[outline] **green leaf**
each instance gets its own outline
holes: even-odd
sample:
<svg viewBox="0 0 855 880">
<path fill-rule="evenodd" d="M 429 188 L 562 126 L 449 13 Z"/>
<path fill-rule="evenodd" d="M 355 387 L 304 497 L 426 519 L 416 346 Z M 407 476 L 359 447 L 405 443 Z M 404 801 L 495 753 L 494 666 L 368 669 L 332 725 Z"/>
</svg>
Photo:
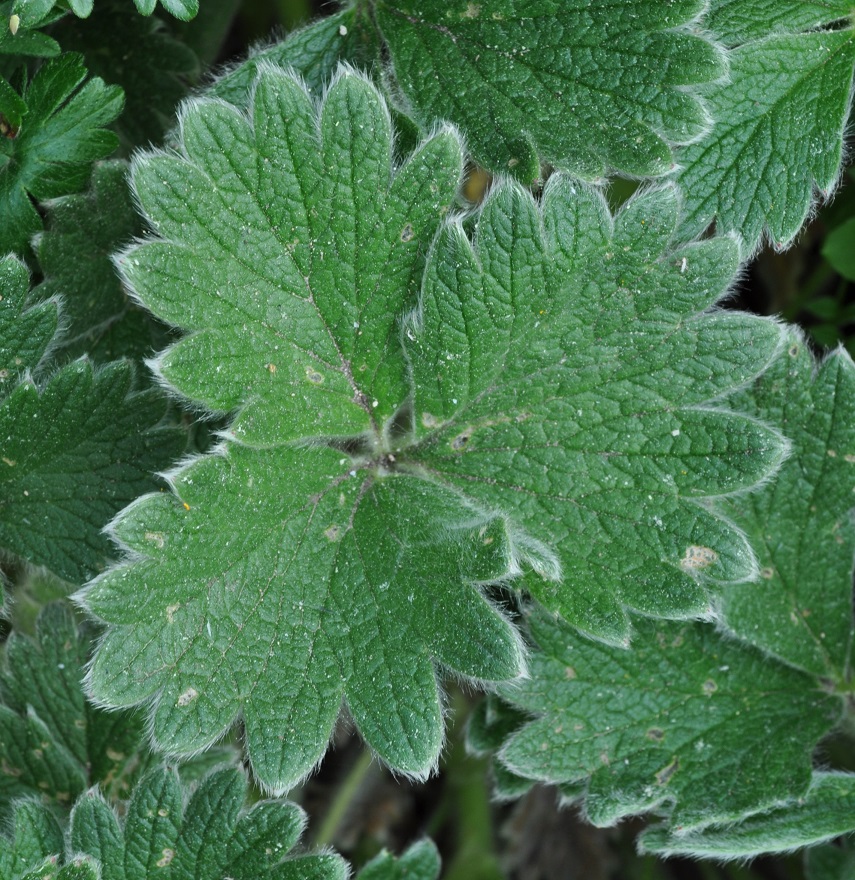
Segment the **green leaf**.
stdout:
<svg viewBox="0 0 855 880">
<path fill-rule="evenodd" d="M 96 371 L 86 360 L 74 361 L 55 374 L 42 389 L 26 378 L 0 404 L 0 437 L 4 437 L 0 465 L 0 547 L 39 565 L 45 565 L 66 580 L 80 582 L 103 568 L 111 554 L 109 540 L 101 531 L 115 513 L 143 492 L 156 486 L 150 473 L 176 458 L 187 442 L 182 431 L 161 423 L 165 407 L 162 395 L 154 390 L 131 394 L 133 375 L 130 363 L 118 362 Z"/>
<path fill-rule="evenodd" d="M 791 851 L 795 848 L 814 845 L 855 830 L 855 774 L 815 773 L 811 787 L 803 797 L 765 813 L 751 816 L 736 824 L 711 826 L 694 832 L 669 831 L 666 826 L 654 827 L 642 834 L 639 843 L 641 851 L 667 856 L 682 855 L 723 860 L 750 858 L 759 855 Z"/>
<path fill-rule="evenodd" d="M 716 123 L 707 136 L 678 152 L 680 171 L 677 178 L 684 195 L 681 237 L 695 237 L 714 222 L 719 232 L 737 230 L 752 250 L 767 236 L 778 249 L 788 245 L 801 228 L 810 209 L 815 189 L 827 197 L 838 181 L 842 157 L 842 138 L 850 104 L 852 75 L 855 64 L 855 32 L 849 29 L 838 31 L 775 35 L 743 44 L 729 53 L 730 73 L 728 80 L 700 88 Z"/>
<path fill-rule="evenodd" d="M 14 140 L 4 140 L 4 156 L 0 155 L 0 254 L 12 250 L 25 253 L 31 235 L 41 229 L 42 222 L 30 198 L 42 201 L 82 190 L 87 183 L 91 162 L 109 155 L 117 144 L 116 136 L 102 127 L 115 119 L 122 107 L 122 91 L 95 78 L 84 83 L 87 72 L 79 55 L 69 53 L 47 62 L 36 75 L 23 96 L 29 110 Z"/>
<path fill-rule="evenodd" d="M 774 481 L 753 495 L 729 499 L 726 511 L 748 536 L 757 553 L 761 569 L 761 583 L 732 585 L 724 589 L 721 608 L 726 625 L 743 639 L 819 677 L 844 686 L 848 679 L 853 631 L 852 585 L 855 529 L 851 514 L 855 484 L 855 364 L 842 348 L 818 364 L 798 333 L 790 330 L 787 348 L 753 387 L 740 394 L 733 403 L 767 423 L 781 428 L 792 441 L 792 453 Z"/>
<path fill-rule="evenodd" d="M 62 604 L 51 604 L 44 608 L 37 619 L 35 640 L 13 631 L 6 643 L 4 668 L 0 673 L 0 768 L 0 811 L 5 812 L 14 797 L 37 796 L 67 807 L 90 785 L 100 781 L 110 792 L 122 792 L 127 785 L 126 775 L 137 754 L 143 735 L 141 718 L 124 713 L 108 712 L 88 704 L 83 694 L 82 679 L 93 636 L 90 627 L 78 628 L 69 610 Z"/>
<path fill-rule="evenodd" d="M 191 877 L 201 880 L 275 878 L 311 878 L 315 880 L 345 880 L 345 863 L 334 854 L 289 855 L 305 826 L 305 816 L 296 804 L 262 799 L 246 810 L 247 781 L 241 771 L 232 768 L 220 769 L 206 776 L 188 799 L 173 770 L 158 768 L 146 775 L 135 789 L 122 822 L 94 789 L 81 798 L 72 812 L 69 840 L 70 851 L 88 854 L 101 863 L 101 880 L 147 880 L 155 876 L 168 880 L 180 880 Z"/>
<path fill-rule="evenodd" d="M 443 129 L 392 173 L 392 131 L 388 113 L 375 89 L 359 76 L 345 71 L 327 94 L 320 116 L 302 85 L 290 75 L 266 66 L 257 83 L 250 119 L 222 101 L 200 100 L 186 106 L 181 119 L 182 156 L 146 155 L 133 162 L 133 185 L 151 226 L 162 238 L 128 250 L 118 261 L 124 277 L 139 299 L 158 316 L 189 331 L 186 337 L 160 357 L 155 369 L 184 395 L 217 411 L 241 410 L 231 432 L 245 444 L 268 446 L 307 436 L 359 434 L 393 415 L 410 394 L 398 338 L 401 313 L 414 302 L 426 250 L 458 186 L 463 161 L 455 134 Z"/>
<path fill-rule="evenodd" d="M 599 193 L 557 174 L 546 186 L 540 207 L 516 185 L 494 186 L 478 220 L 473 246 L 457 223 L 445 226 L 430 256 L 418 318 L 406 330 L 415 386 L 415 431 L 421 442 L 409 453 L 425 478 L 441 482 L 509 520 L 519 564 L 532 571 L 524 585 L 541 603 L 597 638 L 626 646 L 630 634 L 627 607 L 655 617 L 709 616 L 715 584 L 748 580 L 757 572 L 751 549 L 733 525 L 710 510 L 708 499 L 747 488 L 777 467 L 783 453 L 780 437 L 755 420 L 728 412 L 713 400 L 761 371 L 780 342 L 780 329 L 762 318 L 710 309 L 725 290 L 739 261 L 735 243 L 722 238 L 672 250 L 678 200 L 667 187 L 632 200 L 613 221 Z"/>
<path fill-rule="evenodd" d="M 855 280 L 855 218 L 850 218 L 828 234 L 822 246 L 822 254 L 840 275 L 850 280 Z"/>
<path fill-rule="evenodd" d="M 165 10 L 175 17 L 182 21 L 188 21 L 194 18 L 198 12 L 199 8 L 199 4 L 198 0 L 160 0 L 161 4 Z M 154 11 L 158 0 L 134 0 L 138 12 L 144 16 L 150 16 Z"/>
<path fill-rule="evenodd" d="M 16 383 L 17 377 L 27 372 L 36 370 L 52 343 L 58 326 L 58 305 L 56 299 L 50 299 L 28 306 L 29 274 L 25 265 L 11 255 L 0 260 L 0 398 L 6 395 Z"/>
<path fill-rule="evenodd" d="M 86 193 L 53 200 L 48 206 L 46 230 L 35 238 L 34 248 L 45 278 L 33 293 L 43 299 L 62 296 L 64 332 L 59 344 L 65 357 L 76 357 L 86 353 L 95 360 L 105 361 L 124 356 L 141 359 L 151 353 L 157 343 L 163 343 L 163 330 L 127 296 L 111 258 L 111 253 L 140 235 L 141 227 L 126 179 L 127 165 L 119 160 L 94 165 L 90 190 Z"/>
<path fill-rule="evenodd" d="M 437 880 L 441 867 L 440 857 L 435 845 L 428 838 L 412 845 L 399 859 L 384 850 L 362 868 L 355 880 Z"/>
<path fill-rule="evenodd" d="M 840 841 L 838 845 L 832 844 L 825 844 L 808 849 L 805 854 L 805 875 L 808 880 L 847 880 L 855 874 L 855 840 L 850 836 Z"/>
<path fill-rule="evenodd" d="M 145 18 L 129 10 L 128 0 L 100 0 L 91 17 L 84 21 L 71 17 L 66 18 L 53 30 L 65 49 L 82 53 L 91 74 L 121 88 L 125 97 L 124 107 L 114 126 L 126 150 L 151 142 L 160 142 L 172 126 L 176 108 L 199 72 L 199 62 L 193 51 L 170 34 L 164 22 L 156 17 Z"/>
<path fill-rule="evenodd" d="M 661 3 L 634 0 L 617 4 L 592 4 L 586 1 L 506 0 L 492 4 L 456 0 L 376 0 L 376 19 L 387 41 L 397 81 L 418 121 L 428 130 L 438 117 L 459 124 L 477 162 L 495 172 L 510 172 L 527 184 L 539 178 L 541 160 L 591 179 L 613 169 L 635 175 L 663 175 L 673 168 L 671 145 L 695 140 L 708 128 L 708 117 L 696 96 L 688 88 L 722 77 L 725 68 L 718 50 L 692 31 L 704 4 L 695 0 Z"/>
<path fill-rule="evenodd" d="M 27 111 L 26 103 L 5 79 L 0 76 L 0 136 L 10 137 L 19 131 L 23 119 Z"/>
<path fill-rule="evenodd" d="M 11 836 L 0 836 L 0 877 L 16 880 L 25 876 L 29 870 L 36 868 L 47 858 L 61 853 L 63 849 L 63 839 L 62 832 L 56 819 L 48 807 L 31 800 L 24 800 L 13 804 Z"/>
<path fill-rule="evenodd" d="M 711 0 L 705 19 L 705 24 L 717 39 L 729 46 L 734 46 L 750 40 L 763 38 L 772 34 L 794 33 L 816 29 L 848 17 L 852 11 L 851 4 L 846 0 Z"/>
<path fill-rule="evenodd" d="M 114 523 L 115 537 L 134 554 L 131 561 L 94 581 L 83 597 L 88 610 L 111 624 L 91 669 L 90 686 L 97 699 L 116 706 L 151 701 L 153 733 L 159 747 L 173 754 L 193 753 L 219 737 L 240 714 L 253 770 L 265 787 L 283 792 L 310 771 L 324 752 L 344 694 L 351 716 L 369 744 L 395 769 L 422 777 L 435 765 L 442 740 L 442 717 L 432 658 L 467 676 L 491 680 L 513 678 L 521 669 L 521 653 L 515 632 L 472 584 L 503 576 L 509 563 L 503 525 L 464 505 L 451 493 L 414 478 L 361 471 L 337 450 L 286 448 L 260 452 L 231 444 L 218 455 L 199 459 L 171 476 L 178 498 L 152 494 L 134 504 Z M 128 604 L 128 585 L 146 583 L 139 602 Z"/>
<path fill-rule="evenodd" d="M 530 679 L 515 687 L 501 686 L 500 693 L 516 707 L 537 716 L 509 739 L 498 756 L 515 773 L 538 780 L 563 783 L 585 782 L 585 813 L 596 825 L 609 825 L 626 816 L 656 809 L 669 811 L 671 827 L 683 834 L 696 827 L 731 820 L 804 796 L 811 782 L 811 753 L 816 743 L 836 722 L 842 709 L 839 698 L 822 692 L 814 679 L 715 631 L 710 625 L 639 620 L 632 653 L 591 642 L 542 612 L 531 614 L 532 633 L 540 649 L 531 655 Z"/>
<path fill-rule="evenodd" d="M 247 60 L 215 81 L 206 92 L 243 108 L 249 103 L 251 91 L 261 69 L 270 64 L 291 68 L 301 75 L 308 91 L 316 95 L 320 95 L 341 61 L 361 61 L 364 67 L 370 66 L 365 62 L 377 53 L 377 47 L 373 44 L 374 28 L 364 23 L 356 6 L 328 16 L 290 33 L 285 39 L 262 49 L 253 50 Z"/>
</svg>

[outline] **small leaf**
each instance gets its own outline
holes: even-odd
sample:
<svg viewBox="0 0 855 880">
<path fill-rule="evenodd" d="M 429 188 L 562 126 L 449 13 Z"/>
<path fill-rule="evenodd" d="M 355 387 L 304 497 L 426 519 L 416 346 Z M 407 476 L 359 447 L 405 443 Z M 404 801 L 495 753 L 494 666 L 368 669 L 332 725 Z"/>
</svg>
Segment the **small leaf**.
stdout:
<svg viewBox="0 0 855 880">
<path fill-rule="evenodd" d="M 22 800 L 15 803 L 12 808 L 11 836 L 0 836 L 0 877 L 16 880 L 30 870 L 38 868 L 48 857 L 57 855 L 63 851 L 63 839 L 62 832 L 56 819 L 48 807 L 33 800 Z"/>
<path fill-rule="evenodd" d="M 437 880 L 440 874 L 441 864 L 439 853 L 432 841 L 425 839 L 413 845 L 397 859 L 385 849 L 362 868 L 357 875 L 356 880 Z"/>
<path fill-rule="evenodd" d="M 374 27 L 364 25 L 356 6 L 327 16 L 288 34 L 286 38 L 262 49 L 252 51 L 247 60 L 215 81 L 206 91 L 207 95 L 220 98 L 241 107 L 249 105 L 252 88 L 261 69 L 268 64 L 291 68 L 301 76 L 309 93 L 320 95 L 341 61 L 361 61 L 364 68 L 370 66 L 366 61 L 377 54 L 378 48 L 373 43 Z"/>
<path fill-rule="evenodd" d="M 789 852 L 796 848 L 815 845 L 855 830 L 855 774 L 816 773 L 809 791 L 802 797 L 768 812 L 750 816 L 735 824 L 709 826 L 700 830 L 683 833 L 659 826 L 650 829 L 641 835 L 639 843 L 641 851 L 667 856 L 679 855 L 726 860 L 751 858 L 759 855 Z"/>
<path fill-rule="evenodd" d="M 141 720 L 126 713 L 105 712 L 86 702 L 82 688 L 83 671 L 91 645 L 92 632 L 87 628 L 79 630 L 66 606 L 52 603 L 43 609 L 37 620 L 35 641 L 14 631 L 5 643 L 5 667 L 0 674 L 0 766 L 0 790 L 4 811 L 14 798 L 27 795 L 50 799 L 61 806 L 69 806 L 86 787 L 97 782 L 120 790 L 128 762 L 135 758 L 143 735 Z"/>
<path fill-rule="evenodd" d="M 526 184 L 539 178 L 541 160 L 591 179 L 613 169 L 635 175 L 663 175 L 673 167 L 670 145 L 698 138 L 708 126 L 707 115 L 688 87 L 722 77 L 724 65 L 717 49 L 690 30 L 704 4 L 691 0 L 663 4 L 636 0 L 615 4 L 592 4 L 584 0 L 545 3 L 517 0 L 490 3 L 438 0 L 376 0 L 376 17 L 390 51 L 396 79 L 418 119 L 428 130 L 436 119 L 447 119 L 463 129 L 475 160 L 493 172 L 511 173 Z"/>
<path fill-rule="evenodd" d="M 115 119 L 122 107 L 122 91 L 95 78 L 84 83 L 87 72 L 79 55 L 69 53 L 47 62 L 36 75 L 23 96 L 29 110 L 16 137 L 9 142 L 8 162 L 0 167 L 0 254 L 14 249 L 22 254 L 26 251 L 30 236 L 41 229 L 42 222 L 30 198 L 42 201 L 78 191 L 87 183 L 91 163 L 113 151 L 117 143 L 116 136 L 102 127 Z"/>
<path fill-rule="evenodd" d="M 73 17 L 66 17 L 53 31 L 65 49 L 82 53 L 91 75 L 103 78 L 105 82 L 121 87 L 125 97 L 124 110 L 113 125 L 127 151 L 145 143 L 162 141 L 173 124 L 174 113 L 179 102 L 187 93 L 189 84 L 196 80 L 199 70 L 199 62 L 192 50 L 171 35 L 164 22 L 154 16 L 145 18 L 130 11 L 128 0 L 99 0 L 93 14 L 85 22 Z"/>
<path fill-rule="evenodd" d="M 112 161 L 94 165 L 90 190 L 84 194 L 68 196 L 51 201 L 48 205 L 46 231 L 35 238 L 34 247 L 45 278 L 33 294 L 43 299 L 61 295 L 64 332 L 58 343 L 65 357 L 72 358 L 86 353 L 95 360 L 106 361 L 122 356 L 141 358 L 149 355 L 157 342 L 163 342 L 163 330 L 126 295 L 111 258 L 112 252 L 133 240 L 142 231 L 126 179 L 127 167 L 124 162 Z"/>
<path fill-rule="evenodd" d="M 736 641 L 724 638 L 709 625 L 639 621 L 632 653 L 590 642 L 541 612 L 531 614 L 532 633 L 541 649 L 531 656 L 531 678 L 515 687 L 502 686 L 500 693 L 516 707 L 537 717 L 509 738 L 498 758 L 520 776 L 556 783 L 588 782 L 584 793 L 586 815 L 596 825 L 609 825 L 626 816 L 669 807 L 670 823 L 681 834 L 699 826 L 728 821 L 804 796 L 811 781 L 811 753 L 816 743 L 836 722 L 842 709 L 839 698 L 821 692 L 814 679 Z"/>
<path fill-rule="evenodd" d="M 29 274 L 24 264 L 11 255 L 0 260 L 0 399 L 10 392 L 20 375 L 37 369 L 54 338 L 58 325 L 58 305 L 54 298 L 27 307 L 29 288 Z"/>
<path fill-rule="evenodd" d="M 828 234 L 822 246 L 822 254 L 840 275 L 850 280 L 855 280 L 855 218 L 850 218 Z"/>
<path fill-rule="evenodd" d="M 261 877 L 310 877 L 314 880 L 345 880 L 345 863 L 334 854 L 289 855 L 304 827 L 305 817 L 297 805 L 279 801 L 262 800 L 245 810 L 247 783 L 240 770 L 228 768 L 209 773 L 188 799 L 173 771 L 158 768 L 146 775 L 135 788 L 122 823 L 94 789 L 82 797 L 72 811 L 69 850 L 90 855 L 101 863 L 101 880 L 148 880 L 155 876 L 168 880 L 191 877 L 201 880 L 219 880 L 226 875 L 234 880 L 254 880 Z"/>
<path fill-rule="evenodd" d="M 855 873 L 855 840 L 850 836 L 843 839 L 836 844 L 832 843 L 816 846 L 807 850 L 805 854 L 805 875 L 808 880 L 849 880 Z"/>
<path fill-rule="evenodd" d="M 681 237 L 694 238 L 714 222 L 719 232 L 736 230 L 754 250 L 767 235 L 776 247 L 786 247 L 799 231 L 811 207 L 814 189 L 827 196 L 837 183 L 841 165 L 843 132 L 849 110 L 855 51 L 855 32 L 848 30 L 771 36 L 747 43 L 729 53 L 730 74 L 726 81 L 700 88 L 716 123 L 707 136 L 678 152 L 681 169 L 677 178 L 684 195 Z"/>
<path fill-rule="evenodd" d="M 103 568 L 110 554 L 110 543 L 101 530 L 117 510 L 154 485 L 151 473 L 179 455 L 187 441 L 182 431 L 160 423 L 164 414 L 163 395 L 153 390 L 131 394 L 132 370 L 127 362 L 114 363 L 96 372 L 88 362 L 80 360 L 62 369 L 40 390 L 31 380 L 23 380 L 0 404 L 0 436 L 4 438 L 0 463 L 0 546 L 38 565 L 44 565 L 66 580 L 80 582 Z"/>
<path fill-rule="evenodd" d="M 725 510 L 750 538 L 761 567 L 761 582 L 724 587 L 721 609 L 727 626 L 744 640 L 812 674 L 843 685 L 848 680 L 853 627 L 852 586 L 855 527 L 851 514 L 855 489 L 855 364 L 841 348 L 818 365 L 800 335 L 790 330 L 787 345 L 767 372 L 733 402 L 742 409 L 785 431 L 792 442 L 792 453 L 774 481 L 753 495 L 729 499 Z"/>
</svg>

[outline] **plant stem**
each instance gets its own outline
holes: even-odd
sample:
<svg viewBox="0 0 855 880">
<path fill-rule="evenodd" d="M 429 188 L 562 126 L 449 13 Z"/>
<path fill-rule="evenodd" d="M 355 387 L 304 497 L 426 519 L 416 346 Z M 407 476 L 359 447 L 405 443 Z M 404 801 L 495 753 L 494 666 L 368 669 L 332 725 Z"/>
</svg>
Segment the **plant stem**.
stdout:
<svg viewBox="0 0 855 880">
<path fill-rule="evenodd" d="M 328 846 L 332 844 L 354 800 L 373 764 L 373 756 L 369 750 L 364 749 L 343 781 L 338 787 L 331 804 L 313 839 L 314 847 Z"/>
</svg>

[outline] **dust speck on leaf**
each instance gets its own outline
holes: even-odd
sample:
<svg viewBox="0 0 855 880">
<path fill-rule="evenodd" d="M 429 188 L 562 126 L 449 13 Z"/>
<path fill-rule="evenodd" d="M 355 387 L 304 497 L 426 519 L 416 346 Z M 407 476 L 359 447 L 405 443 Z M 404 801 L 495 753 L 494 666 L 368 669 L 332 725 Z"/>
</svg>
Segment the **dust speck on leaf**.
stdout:
<svg viewBox="0 0 855 880">
<path fill-rule="evenodd" d="M 473 433 L 471 428 L 467 428 L 455 437 L 452 440 L 450 445 L 453 450 L 458 451 L 464 448 L 470 441 Z"/>
<path fill-rule="evenodd" d="M 577 673 L 573 667 L 569 666 L 565 668 L 565 678 L 568 680 L 572 680 L 577 677 Z"/>
</svg>

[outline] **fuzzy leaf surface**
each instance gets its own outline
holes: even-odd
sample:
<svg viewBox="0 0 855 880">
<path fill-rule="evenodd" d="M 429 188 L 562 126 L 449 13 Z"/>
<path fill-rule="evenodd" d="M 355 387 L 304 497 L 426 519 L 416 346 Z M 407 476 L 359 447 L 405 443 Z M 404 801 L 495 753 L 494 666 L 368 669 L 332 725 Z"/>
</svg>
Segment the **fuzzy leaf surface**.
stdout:
<svg viewBox="0 0 855 880">
<path fill-rule="evenodd" d="M 86 81 L 87 73 L 81 55 L 67 53 L 49 61 L 38 71 L 23 96 L 29 110 L 15 139 L 0 138 L 0 253 L 11 251 L 26 252 L 30 236 L 41 229 L 42 222 L 30 198 L 42 201 L 82 190 L 88 180 L 91 163 L 106 156 L 114 150 L 118 142 L 115 135 L 104 128 L 118 116 L 123 104 L 122 89 L 106 85 L 97 77 Z"/>
<path fill-rule="evenodd" d="M 849 111 L 855 51 L 855 32 L 850 29 L 836 31 L 773 35 L 742 44 L 729 53 L 730 69 L 728 80 L 700 88 L 716 123 L 707 136 L 679 151 L 680 171 L 677 178 L 684 195 L 681 237 L 696 237 L 714 222 L 719 233 L 737 231 L 753 249 L 767 236 L 777 248 L 789 244 L 802 226 L 811 207 L 815 188 L 827 196 L 837 182 L 841 165 L 843 132 Z"/>
<path fill-rule="evenodd" d="M 124 712 L 109 712 L 93 707 L 84 697 L 82 681 L 93 634 L 90 628 L 78 629 L 67 606 L 52 603 L 43 609 L 37 621 L 35 640 L 14 631 L 5 643 L 4 666 L 0 674 L 0 761 L 4 770 L 0 776 L 0 802 L 4 813 L 14 797 L 37 796 L 67 807 L 90 785 L 100 781 L 118 793 L 123 792 L 123 773 L 129 761 L 134 758 L 143 737 L 142 719 Z"/>
<path fill-rule="evenodd" d="M 813 846 L 855 830 L 855 774 L 825 772 L 815 774 L 810 789 L 803 797 L 765 813 L 750 816 L 738 823 L 712 826 L 684 834 L 669 831 L 666 826 L 656 826 L 642 834 L 639 842 L 641 851 L 667 856 L 679 855 L 726 860 L 751 858 L 759 855 L 788 852 L 800 847 Z"/>
<path fill-rule="evenodd" d="M 630 635 L 627 607 L 661 618 L 709 615 L 714 584 L 749 579 L 755 571 L 754 555 L 731 523 L 711 513 L 704 500 L 747 487 L 776 467 L 783 453 L 780 437 L 759 423 L 709 402 L 763 369 L 780 342 L 780 329 L 766 320 L 738 313 L 709 311 L 729 283 L 739 258 L 735 243 L 724 238 L 673 250 L 671 243 L 677 212 L 676 194 L 667 188 L 632 201 L 613 219 L 599 193 L 561 175 L 552 176 L 539 206 L 516 185 L 495 186 L 479 217 L 473 244 L 455 223 L 444 228 L 429 259 L 419 313 L 405 331 L 415 387 L 415 430 L 420 442 L 409 454 L 422 475 L 442 482 L 490 510 L 501 510 L 510 522 L 521 566 L 532 570 L 524 584 L 540 602 L 598 638 L 625 645 Z"/>
<path fill-rule="evenodd" d="M 155 485 L 152 473 L 178 457 L 187 439 L 179 429 L 160 424 L 166 407 L 162 395 L 154 390 L 132 394 L 132 370 L 129 362 L 117 362 L 96 371 L 86 360 L 78 360 L 59 370 L 41 389 L 28 378 L 19 383 L 0 404 L 0 547 L 34 563 L 46 566 L 65 580 L 79 583 L 103 569 L 111 553 L 110 541 L 101 531 L 118 510 Z"/>
<path fill-rule="evenodd" d="M 159 358 L 158 370 L 177 390 L 215 410 L 242 409 L 231 431 L 245 443 L 267 447 L 301 437 L 359 434 L 391 416 L 409 395 L 398 337 L 400 314 L 414 303 L 425 252 L 456 191 L 463 163 L 456 135 L 444 130 L 429 140 L 397 170 L 392 168 L 392 129 L 387 109 L 373 86 L 353 73 L 341 75 L 318 109 L 301 83 L 287 73 L 266 67 L 258 79 L 249 118 L 227 103 L 205 99 L 185 106 L 180 134 L 183 156 L 149 155 L 134 162 L 133 183 L 152 229 L 162 237 L 126 252 L 120 260 L 125 280 L 154 314 L 189 331 L 185 338 Z"/>
<path fill-rule="evenodd" d="M 90 189 L 85 193 L 63 197 L 52 201 L 47 212 L 46 230 L 35 239 L 34 249 L 45 278 L 33 293 L 41 299 L 61 296 L 64 331 L 58 343 L 64 356 L 72 358 L 85 354 L 98 361 L 110 361 L 122 356 L 141 359 L 151 354 L 157 341 L 162 342 L 163 331 L 126 295 L 110 255 L 142 232 L 141 225 L 133 204 L 127 181 L 127 164 L 118 160 L 94 165 Z"/>
<path fill-rule="evenodd" d="M 277 880 L 345 880 L 345 863 L 334 854 L 289 855 L 304 829 L 305 817 L 300 807 L 284 801 L 262 800 L 245 809 L 248 784 L 242 771 L 234 768 L 219 769 L 206 776 L 190 795 L 173 770 L 158 768 L 146 775 L 135 788 L 122 822 L 94 789 L 79 799 L 72 813 L 69 840 L 69 851 L 87 854 L 101 864 L 101 880 L 147 880 L 154 876 L 167 880 L 219 880 L 224 877 L 246 880 L 263 877 Z"/>
<path fill-rule="evenodd" d="M 35 371 L 53 341 L 58 325 L 58 307 L 55 299 L 29 305 L 27 301 L 29 292 L 29 273 L 25 265 L 14 256 L 10 255 L 0 260 L 0 398 L 4 397 L 14 386 L 18 377 L 28 371 Z"/>
<path fill-rule="evenodd" d="M 716 38 L 729 46 L 735 46 L 753 39 L 763 38 L 772 34 L 795 33 L 816 29 L 847 17 L 851 14 L 851 5 L 845 0 L 711 0 L 703 23 Z"/>
<path fill-rule="evenodd" d="M 160 747 L 172 753 L 190 753 L 212 742 L 241 715 L 253 771 L 267 788 L 284 791 L 305 775 L 323 755 L 344 694 L 351 716 L 368 742 L 393 768 L 424 775 L 436 761 L 442 739 L 442 718 L 432 658 L 468 676 L 492 680 L 512 678 L 521 670 L 521 653 L 513 630 L 472 584 L 504 575 L 509 562 L 504 526 L 467 508 L 451 493 L 409 476 L 377 479 L 334 450 L 280 448 L 261 452 L 232 444 L 221 455 L 200 459 L 172 477 L 178 497 L 150 495 L 130 507 L 115 524 L 115 535 L 139 560 L 108 572 L 89 587 L 83 600 L 92 612 L 112 624 L 97 654 L 89 682 L 98 699 L 122 706 L 153 698 L 153 732 Z M 128 586 L 144 585 L 145 598 L 131 608 L 127 600 Z"/>
<path fill-rule="evenodd" d="M 374 28 L 363 23 L 363 17 L 355 6 L 320 19 L 287 35 L 285 39 L 264 48 L 251 52 L 247 60 L 234 69 L 227 72 L 207 89 L 207 94 L 224 99 L 241 107 L 247 106 L 253 86 L 260 70 L 266 64 L 289 67 L 301 75 L 310 93 L 320 95 L 341 61 L 358 63 L 368 68 L 370 60 L 378 57 Z"/>
<path fill-rule="evenodd" d="M 435 119 L 446 119 L 462 127 L 476 161 L 494 172 L 511 173 L 526 184 L 539 178 L 541 160 L 591 179 L 613 169 L 636 175 L 662 175 L 672 170 L 671 144 L 692 141 L 707 128 L 707 116 L 690 87 L 719 78 L 725 69 L 717 49 L 689 30 L 704 6 L 695 0 L 666 3 L 632 2 L 592 4 L 586 0 L 547 2 L 540 0 L 507 0 L 489 4 L 440 0 L 376 0 L 376 17 L 391 54 L 395 77 L 417 119 L 428 129 Z"/>
<path fill-rule="evenodd" d="M 852 516 L 855 488 L 855 364 L 842 348 L 817 364 L 802 338 L 791 330 L 786 348 L 766 373 L 732 403 L 784 431 L 792 442 L 792 453 L 773 482 L 752 495 L 728 500 L 727 511 L 749 536 L 762 570 L 760 583 L 725 586 L 721 606 L 726 625 L 741 638 L 795 666 L 843 686 L 849 676 L 853 633 L 852 582 L 855 549 L 855 526 Z"/>
<path fill-rule="evenodd" d="M 438 850 L 431 840 L 425 839 L 413 845 L 397 859 L 385 849 L 362 868 L 357 875 L 356 880 L 438 880 L 441 868 L 441 862 Z"/>
<path fill-rule="evenodd" d="M 588 782 L 583 796 L 586 814 L 593 823 L 605 826 L 631 814 L 669 808 L 671 826 L 687 830 L 714 822 L 725 822 L 804 796 L 811 782 L 811 753 L 817 741 L 835 724 L 841 712 L 840 699 L 823 692 L 812 677 L 782 664 L 741 643 L 724 638 L 708 624 L 640 621 L 632 653 L 589 641 L 543 613 L 532 614 L 532 633 L 540 649 L 531 656 L 531 678 L 514 688 L 503 686 L 501 694 L 519 709 L 537 716 L 510 737 L 498 756 L 512 770 L 529 778 L 558 783 Z"/>
</svg>

